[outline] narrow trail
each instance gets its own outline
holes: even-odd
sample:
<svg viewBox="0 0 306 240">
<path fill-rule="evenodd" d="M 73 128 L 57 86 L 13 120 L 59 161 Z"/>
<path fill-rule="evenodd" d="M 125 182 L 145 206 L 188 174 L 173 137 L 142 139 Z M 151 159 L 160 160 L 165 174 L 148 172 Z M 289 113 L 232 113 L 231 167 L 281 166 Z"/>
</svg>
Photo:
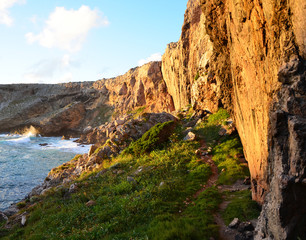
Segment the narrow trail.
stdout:
<svg viewBox="0 0 306 240">
<path fill-rule="evenodd" d="M 214 215 L 214 220 L 219 227 L 219 240 L 234 240 L 235 238 L 236 232 L 231 229 L 228 228 L 223 219 L 221 216 L 220 212 L 224 211 L 230 202 L 230 201 L 223 200 L 223 202 L 219 205 L 219 209 L 218 210 Z M 211 154 L 207 154 L 203 155 L 201 152 L 201 160 L 209 164 L 211 169 L 212 174 L 210 176 L 205 185 L 199 190 L 195 193 L 193 197 L 196 199 L 202 192 L 211 187 L 215 185 L 218 179 L 219 175 L 218 169 L 215 163 L 213 162 Z M 207 147 L 206 143 L 203 139 L 200 141 L 201 147 L 201 149 L 206 149 Z M 222 192 L 227 189 L 226 188 L 222 188 L 218 190 Z"/>
<path fill-rule="evenodd" d="M 207 147 L 205 140 L 200 140 L 201 147 L 199 148 L 200 161 L 207 163 L 211 169 L 211 174 L 205 185 L 202 185 L 202 188 L 195 193 L 192 198 L 187 198 L 185 202 L 186 206 L 192 203 L 196 199 L 197 199 L 202 192 L 211 187 L 216 185 L 217 181 L 219 177 L 218 167 L 217 166 L 212 159 L 212 155 L 206 151 Z M 235 236 L 237 235 L 237 231 L 228 227 L 225 223 L 220 213 L 223 212 L 231 201 L 229 201 L 223 198 L 223 200 L 219 206 L 217 211 L 213 215 L 215 223 L 219 226 L 219 235 L 218 240 L 235 240 Z M 243 180 L 238 180 L 235 184 L 229 185 L 224 185 L 218 186 L 218 191 L 221 193 L 228 191 L 232 192 L 237 191 L 245 190 L 249 188 L 249 186 L 243 184 Z"/>
</svg>

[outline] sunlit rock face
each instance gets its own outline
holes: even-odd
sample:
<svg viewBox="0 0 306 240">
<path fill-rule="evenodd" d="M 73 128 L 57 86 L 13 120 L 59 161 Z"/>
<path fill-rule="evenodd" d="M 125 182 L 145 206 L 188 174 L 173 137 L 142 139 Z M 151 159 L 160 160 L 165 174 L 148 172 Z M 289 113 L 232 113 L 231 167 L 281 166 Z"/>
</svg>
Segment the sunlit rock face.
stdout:
<svg viewBox="0 0 306 240">
<path fill-rule="evenodd" d="M 305 1 L 287 1 L 265 0 L 261 1 L 233 0 L 222 1 L 218 0 L 203 1 L 189 0 L 181 37 L 178 42 L 169 44 L 163 57 L 162 72 L 170 93 L 177 109 L 185 106 L 190 103 L 196 108 L 214 111 L 221 106 L 229 110 L 234 119 L 244 147 L 245 156 L 249 164 L 252 180 L 252 188 L 253 198 L 264 205 L 258 230 L 258 238 L 287 239 L 305 238 L 305 218 L 306 214 L 305 203 L 305 153 L 306 149 L 305 140 L 305 38 Z M 201 4 L 202 12 L 198 10 Z"/>
<path fill-rule="evenodd" d="M 228 108 L 234 116 L 237 128 L 243 144 L 246 158 L 248 160 L 252 179 L 253 198 L 264 204 L 263 210 L 258 228 L 257 239 L 263 239 L 267 237 L 275 239 L 294 239 L 298 237 L 305 237 L 305 193 L 305 187 L 302 183 L 305 178 L 305 120 L 305 53 L 304 42 L 306 38 L 305 31 L 300 22 L 305 18 L 305 1 L 263 1 L 259 2 L 234 0 L 224 1 L 203 1 L 202 8 L 205 15 L 207 31 L 213 43 L 215 59 L 214 63 L 209 65 L 207 72 L 217 76 L 214 78 L 224 81 L 226 94 L 231 104 Z M 230 72 L 223 72 L 224 79 L 220 78 L 219 71 L 223 65 L 224 70 L 230 69 Z M 304 9 L 304 16 L 301 16 L 301 9 Z M 218 61 L 218 59 L 227 59 L 227 61 Z M 297 8 L 297 4 L 302 8 Z"/>
<path fill-rule="evenodd" d="M 193 0 L 188 2 L 183 25 L 181 37 L 177 43 L 169 43 L 162 58 L 162 69 L 163 77 L 168 88 L 169 93 L 173 98 L 175 109 L 179 109 L 185 106 L 191 102 L 191 87 L 197 74 L 199 64 L 203 54 L 209 49 L 211 48 L 209 37 L 206 33 L 205 24 L 205 15 L 201 12 L 200 0 Z"/>
<path fill-rule="evenodd" d="M 137 67 L 130 70 L 125 74 L 111 79 L 103 79 L 94 83 L 94 88 L 107 94 L 108 98 L 108 104 L 115 108 L 115 115 L 119 116 L 127 112 L 140 107 L 145 107 L 147 112 L 161 112 L 163 111 L 170 112 L 174 110 L 174 106 L 172 98 L 168 92 L 168 89 L 163 79 L 161 68 L 161 62 L 151 62 L 139 67 Z"/>
</svg>

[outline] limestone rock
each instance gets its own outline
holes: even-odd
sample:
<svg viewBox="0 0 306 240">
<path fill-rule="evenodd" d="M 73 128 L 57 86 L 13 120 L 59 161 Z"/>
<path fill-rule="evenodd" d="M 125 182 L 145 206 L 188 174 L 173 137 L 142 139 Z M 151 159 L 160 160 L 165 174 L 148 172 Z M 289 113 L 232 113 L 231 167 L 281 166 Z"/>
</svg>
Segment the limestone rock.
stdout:
<svg viewBox="0 0 306 240">
<path fill-rule="evenodd" d="M 205 16 L 201 10 L 200 0 L 190 0 L 187 5 L 187 9 L 185 13 L 185 17 L 181 36 L 178 42 L 168 44 L 165 53 L 162 58 L 162 68 L 163 76 L 167 86 L 169 94 L 172 96 L 176 110 L 183 108 L 190 103 L 190 89 L 198 72 L 198 68 L 202 55 L 212 46 L 210 42 L 209 37 L 206 33 L 205 24 Z"/>
<path fill-rule="evenodd" d="M 168 92 L 168 90 L 163 78 L 161 70 L 161 62 L 151 62 L 139 67 L 137 67 L 130 70 L 125 74 L 111 79 L 103 79 L 98 81 L 93 84 L 94 88 L 99 90 L 103 89 L 108 89 L 108 100 L 110 105 L 114 106 L 115 111 L 118 116 L 140 107 L 145 107 L 147 112 L 161 112 L 163 111 L 170 112 L 174 110 L 174 106 L 172 98 Z M 123 122 L 119 119 L 115 126 L 123 124 Z"/>
<path fill-rule="evenodd" d="M 0 211 L 0 223 L 4 221 L 6 222 L 8 219 L 8 218 L 4 213 Z"/>
<path fill-rule="evenodd" d="M 196 136 L 193 132 L 189 131 L 191 132 L 187 132 L 189 133 L 185 136 L 183 140 L 186 141 L 194 141 L 196 138 Z"/>
<path fill-rule="evenodd" d="M 234 218 L 230 224 L 227 226 L 230 228 L 237 228 L 239 226 L 240 222 L 238 218 Z"/>
</svg>

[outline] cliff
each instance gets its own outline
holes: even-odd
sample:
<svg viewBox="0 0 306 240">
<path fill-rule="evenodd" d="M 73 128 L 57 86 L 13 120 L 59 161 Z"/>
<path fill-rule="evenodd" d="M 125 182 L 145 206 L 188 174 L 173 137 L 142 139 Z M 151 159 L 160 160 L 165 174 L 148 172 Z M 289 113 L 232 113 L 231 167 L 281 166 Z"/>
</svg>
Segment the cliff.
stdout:
<svg viewBox="0 0 306 240">
<path fill-rule="evenodd" d="M 221 1 L 217 0 L 205 1 L 189 0 L 181 37 L 178 43 L 169 45 L 163 58 L 163 69 L 164 77 L 177 109 L 191 102 L 196 109 L 203 109 L 215 112 L 218 107 L 222 106 L 228 109 L 233 117 L 243 145 L 245 156 L 248 162 L 252 179 L 253 198 L 264 204 L 261 221 L 258 227 L 258 239 L 269 237 L 273 239 L 294 239 L 299 236 L 305 236 L 303 224 L 305 224 L 305 160 L 305 126 L 306 122 L 305 95 L 305 22 L 305 1 L 243 1 L 233 0 Z M 202 12 L 198 10 L 201 4 Z"/>
<path fill-rule="evenodd" d="M 143 66 L 132 69 L 125 74 L 111 79 L 104 79 L 99 81 L 93 82 L 58 84 L 40 84 L 0 85 L 0 132 L 21 131 L 26 127 L 33 126 L 38 129 L 41 134 L 46 135 L 80 135 L 87 126 L 95 127 L 100 125 L 127 112 L 141 107 L 145 108 L 145 112 L 153 112 L 172 111 L 174 108 L 172 97 L 168 94 L 166 85 L 162 77 L 160 62 L 151 62 Z"/>
<path fill-rule="evenodd" d="M 131 70 L 124 75 L 110 79 L 103 79 L 93 83 L 53 85 L 0 86 L 0 131 L 15 129 L 27 125 L 33 125 L 48 134 L 71 130 L 80 132 L 87 126 L 95 127 L 108 120 L 111 116 L 116 117 L 141 107 L 149 112 L 157 112 L 178 110 L 191 103 L 195 110 L 215 112 L 221 107 L 226 108 L 230 113 L 234 121 L 244 148 L 244 154 L 250 170 L 253 199 L 264 205 L 257 227 L 256 239 L 289 239 L 306 238 L 305 227 L 306 217 L 306 139 L 306 98 L 305 63 L 306 51 L 305 43 L 306 3 L 302 0 L 263 0 L 259 1 L 241 0 L 188 0 L 181 36 L 177 43 L 169 43 L 161 62 L 153 62 Z M 111 122 L 108 128 L 91 128 L 87 142 L 93 142 L 107 134 L 113 127 Z"/>
<path fill-rule="evenodd" d="M 163 111 L 170 112 L 174 110 L 174 106 L 172 98 L 168 92 L 166 84 L 165 84 L 161 70 L 161 62 L 152 62 L 139 67 L 137 67 L 130 70 L 125 74 L 111 79 L 105 79 L 97 81 L 92 86 L 108 95 L 108 103 L 115 108 L 115 115 L 119 116 L 127 112 L 140 107 L 145 107 L 147 112 L 161 112 Z"/>
</svg>

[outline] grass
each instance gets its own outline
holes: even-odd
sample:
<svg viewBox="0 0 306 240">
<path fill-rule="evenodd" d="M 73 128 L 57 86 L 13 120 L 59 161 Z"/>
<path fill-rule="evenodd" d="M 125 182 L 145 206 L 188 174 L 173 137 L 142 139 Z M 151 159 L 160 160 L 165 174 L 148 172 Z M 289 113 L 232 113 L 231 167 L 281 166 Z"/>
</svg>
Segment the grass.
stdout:
<svg viewBox="0 0 306 240">
<path fill-rule="evenodd" d="M 249 171 L 247 166 L 239 162 L 238 156 L 243 156 L 243 149 L 240 141 L 237 135 L 234 135 L 215 147 L 214 146 L 213 153 L 213 161 L 217 164 L 220 174 L 218 181 L 219 184 L 229 185 L 235 183 L 238 179 L 242 179 L 250 175 Z"/>
<path fill-rule="evenodd" d="M 211 146 L 217 145 L 216 144 L 218 140 L 221 140 L 225 138 L 223 136 L 223 138 L 219 136 L 219 132 L 222 124 L 225 124 L 227 118 L 228 120 L 229 116 L 229 115 L 227 111 L 223 109 L 219 109 L 217 113 L 211 115 L 205 120 L 196 126 L 195 130 L 198 135 L 205 139 L 206 143 Z"/>
<path fill-rule="evenodd" d="M 188 239 L 199 239 L 203 240 L 218 236 L 218 227 L 214 221 L 213 216 L 222 200 L 221 194 L 216 187 L 211 187 L 200 193 L 198 197 L 194 198 L 195 194 L 205 185 L 211 173 L 210 166 L 197 157 L 195 152 L 200 146 L 199 142 L 182 141 L 182 125 L 171 122 L 157 124 L 118 156 L 109 160 L 103 167 L 109 167 L 107 171 L 102 174 L 97 175 L 97 171 L 84 173 L 75 181 L 78 187 L 77 192 L 72 194 L 68 193 L 69 185 L 57 189 L 53 189 L 44 195 L 39 197 L 31 207 L 26 210 L 29 214 L 26 226 L 8 231 L 0 228 L 3 239 L 20 239 L 24 240 L 47 239 L 145 239 L 167 240 Z M 219 182 L 223 184 L 231 182 L 245 174 L 236 158 L 243 150 L 237 137 L 211 137 L 205 134 L 216 135 L 217 127 L 229 116 L 221 109 L 216 116 L 212 115 L 196 128 L 203 138 L 214 140 L 213 147 L 213 158 L 221 172 Z M 227 195 L 233 201 L 224 212 L 224 218 L 228 219 L 242 215 L 248 216 L 248 210 L 253 203 L 249 203 L 249 196 L 237 194 L 233 196 Z M 85 206 L 89 200 L 93 200 L 96 204 L 90 207 Z M 238 204 L 242 204 L 243 211 L 239 210 Z M 110 167 L 115 163 L 117 167 Z M 128 177 L 134 181 L 127 181 Z M 227 170 L 222 172 L 223 167 Z M 211 133 L 209 129 L 213 129 Z"/>
<path fill-rule="evenodd" d="M 205 184 L 210 174 L 209 166 L 199 161 L 194 152 L 200 145 L 195 142 L 182 142 L 171 143 L 169 148 L 154 151 L 138 156 L 131 154 L 118 156 L 112 162 L 120 162 L 119 168 L 125 172 L 119 175 L 114 174 L 111 170 L 97 178 L 93 177 L 96 173 L 89 174 L 78 181 L 79 191 L 67 198 L 67 189 L 52 192 L 35 205 L 27 222 L 27 227 L 14 231 L 4 239 L 132 239 L 184 239 L 187 235 L 194 239 L 208 239 L 216 234 L 217 229 L 210 214 L 218 207 L 219 196 L 216 189 L 206 190 L 192 205 L 188 206 L 183 203 L 186 198 L 191 198 L 194 193 L 201 188 L 201 184 Z M 95 200 L 97 205 L 90 207 L 85 205 L 88 200 Z M 131 183 L 126 180 L 128 176 L 132 176 L 137 184 Z M 141 165 L 145 170 L 137 174 L 134 173 Z M 172 226 L 165 229 L 164 223 Z M 167 218 L 174 219 L 167 223 Z"/>
<path fill-rule="evenodd" d="M 227 207 L 222 214 L 222 216 L 224 220 L 227 225 L 235 218 L 239 218 L 240 221 L 244 221 L 258 218 L 258 217 L 260 213 L 260 207 L 256 202 L 252 200 L 251 196 L 251 192 L 249 190 L 245 190 L 243 191 L 232 193 L 228 193 L 227 196 L 227 200 L 231 201 Z"/>
<path fill-rule="evenodd" d="M 136 119 L 141 116 L 144 112 L 146 108 L 146 106 L 143 106 L 139 107 L 133 110 L 127 112 L 127 114 L 132 114 L 134 119 Z"/>
</svg>

